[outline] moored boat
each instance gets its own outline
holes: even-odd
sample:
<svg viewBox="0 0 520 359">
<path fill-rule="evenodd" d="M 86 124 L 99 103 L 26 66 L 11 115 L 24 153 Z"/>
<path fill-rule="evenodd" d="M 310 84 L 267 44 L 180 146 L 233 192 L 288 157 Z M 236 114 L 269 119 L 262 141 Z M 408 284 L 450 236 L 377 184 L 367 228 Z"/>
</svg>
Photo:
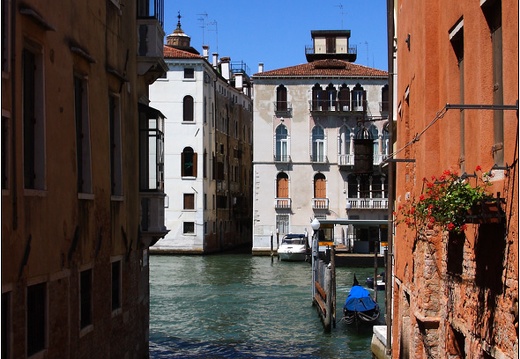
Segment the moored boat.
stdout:
<svg viewBox="0 0 520 359">
<path fill-rule="evenodd" d="M 308 253 L 307 234 L 287 234 L 282 238 L 282 242 L 278 249 L 278 255 L 280 260 L 285 261 L 304 261 Z"/>
<path fill-rule="evenodd" d="M 360 286 L 356 278 L 354 276 L 354 283 L 345 302 L 343 309 L 344 319 L 347 324 L 360 323 L 366 323 L 370 324 L 375 322 L 379 317 L 380 312 L 379 305 L 372 298 L 368 290 Z"/>
</svg>

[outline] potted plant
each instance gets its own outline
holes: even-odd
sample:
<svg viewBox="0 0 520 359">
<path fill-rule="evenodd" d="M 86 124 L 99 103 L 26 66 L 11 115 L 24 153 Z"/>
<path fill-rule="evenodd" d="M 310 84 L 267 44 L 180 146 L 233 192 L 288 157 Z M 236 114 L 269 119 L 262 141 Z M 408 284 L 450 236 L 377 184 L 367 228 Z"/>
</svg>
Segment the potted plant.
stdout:
<svg viewBox="0 0 520 359">
<path fill-rule="evenodd" d="M 397 208 L 397 224 L 404 223 L 410 227 L 432 229 L 436 227 L 446 230 L 461 233 L 466 229 L 466 223 L 477 223 L 484 218 L 483 214 L 491 201 L 496 207 L 490 217 L 496 218 L 502 212 L 499 203 L 487 190 L 490 185 L 491 173 L 483 173 L 481 167 L 477 166 L 473 175 L 466 175 L 460 176 L 455 172 L 446 169 L 440 177 L 432 176 L 430 181 L 424 177 L 422 194 L 417 198 L 413 198 Z M 470 185 L 469 177 L 476 177 L 475 186 Z"/>
</svg>

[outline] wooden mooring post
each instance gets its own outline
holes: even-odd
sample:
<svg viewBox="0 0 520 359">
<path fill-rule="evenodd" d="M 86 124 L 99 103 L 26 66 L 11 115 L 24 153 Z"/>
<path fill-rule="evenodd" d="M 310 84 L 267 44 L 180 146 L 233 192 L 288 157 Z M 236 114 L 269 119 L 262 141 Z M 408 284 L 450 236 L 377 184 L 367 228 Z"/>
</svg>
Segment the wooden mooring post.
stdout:
<svg viewBox="0 0 520 359">
<path fill-rule="evenodd" d="M 316 307 L 324 328 L 325 332 L 330 332 L 332 327 L 336 327 L 336 286 L 335 263 L 334 259 L 335 255 L 335 251 L 333 245 L 328 248 L 328 252 L 326 258 L 329 258 L 328 263 L 322 259 L 320 259 L 319 252 L 319 247 L 318 240 L 315 234 L 312 244 L 312 289 L 313 303 Z"/>
</svg>

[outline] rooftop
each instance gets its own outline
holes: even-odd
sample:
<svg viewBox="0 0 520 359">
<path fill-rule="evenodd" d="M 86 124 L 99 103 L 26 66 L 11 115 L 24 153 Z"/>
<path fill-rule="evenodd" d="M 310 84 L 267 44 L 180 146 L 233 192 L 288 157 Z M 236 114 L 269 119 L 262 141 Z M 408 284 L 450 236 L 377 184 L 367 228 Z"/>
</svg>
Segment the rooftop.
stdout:
<svg viewBox="0 0 520 359">
<path fill-rule="evenodd" d="M 318 60 L 308 63 L 272 70 L 254 74 L 252 78 L 269 78 L 284 77 L 282 78 L 293 77 L 297 78 L 306 77 L 370 77 L 385 78 L 389 75 L 387 71 L 376 69 L 346 61 L 335 59 L 326 59 L 324 60 Z"/>
</svg>

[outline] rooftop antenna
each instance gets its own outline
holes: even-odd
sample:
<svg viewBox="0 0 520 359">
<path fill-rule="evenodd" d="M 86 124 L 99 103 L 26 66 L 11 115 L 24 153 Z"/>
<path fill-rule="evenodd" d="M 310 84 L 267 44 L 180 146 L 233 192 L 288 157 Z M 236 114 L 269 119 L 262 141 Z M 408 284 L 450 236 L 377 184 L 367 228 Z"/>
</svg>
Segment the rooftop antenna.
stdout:
<svg viewBox="0 0 520 359">
<path fill-rule="evenodd" d="M 205 42 L 205 31 L 206 23 L 205 18 L 207 21 L 208 15 L 205 11 L 204 13 L 198 14 L 196 15 L 201 16 L 197 20 L 201 22 L 202 23 L 200 26 L 202 29 L 202 45 L 206 45 Z"/>
<path fill-rule="evenodd" d="M 216 32 L 216 51 L 218 54 L 218 25 L 216 20 L 211 21 L 213 22 L 206 23 L 209 25 L 213 25 L 215 26 L 215 30 L 214 31 Z M 213 31 L 214 30 L 209 30 L 209 31 Z"/>
<path fill-rule="evenodd" d="M 336 5 L 335 7 L 339 7 L 341 15 L 341 29 L 343 29 L 343 20 L 345 12 L 343 10 L 343 4 L 338 4 L 340 5 Z"/>
</svg>

